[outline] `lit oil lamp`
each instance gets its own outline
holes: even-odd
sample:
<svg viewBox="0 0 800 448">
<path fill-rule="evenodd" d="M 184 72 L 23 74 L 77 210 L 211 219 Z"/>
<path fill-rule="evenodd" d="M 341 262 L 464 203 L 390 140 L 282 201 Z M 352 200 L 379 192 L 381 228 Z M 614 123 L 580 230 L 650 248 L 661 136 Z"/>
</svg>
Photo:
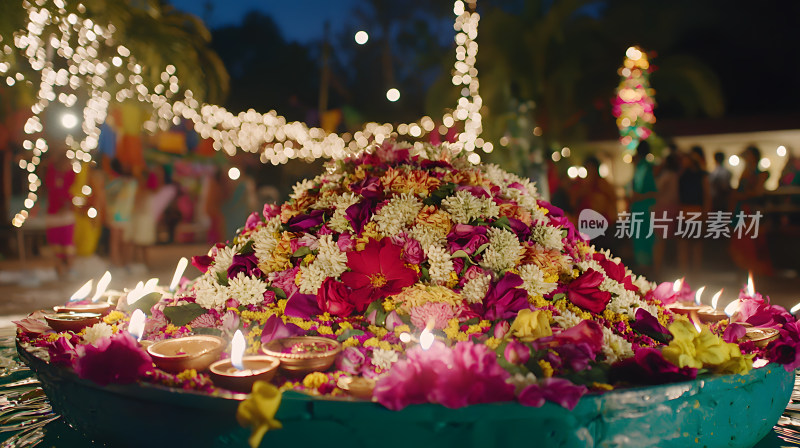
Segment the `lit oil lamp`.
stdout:
<svg viewBox="0 0 800 448">
<path fill-rule="evenodd" d="M 169 287 L 169 291 L 173 293 L 175 292 L 182 276 L 185 270 L 188 265 L 188 261 L 186 257 L 182 257 L 179 261 L 171 281 Z"/>
<path fill-rule="evenodd" d="M 711 307 L 706 307 L 700 310 L 698 313 L 700 320 L 706 323 L 712 323 L 721 321 L 728 318 L 728 315 L 722 310 L 717 310 L 719 299 L 724 289 L 720 289 L 712 298 L 711 303 Z"/>
<path fill-rule="evenodd" d="M 697 314 L 704 306 L 700 302 L 700 298 L 706 286 L 699 288 L 696 293 L 694 302 L 677 302 L 667 305 L 667 308 L 674 313 L 678 314 L 687 315 Z M 684 281 L 683 279 L 678 279 L 673 284 L 673 291 L 676 293 L 682 289 Z"/>
<path fill-rule="evenodd" d="M 302 374 L 317 371 L 324 371 L 330 368 L 341 350 L 341 344 L 336 340 L 315 336 L 300 336 L 275 339 L 262 345 L 262 350 L 265 354 L 279 359 L 281 369 L 291 374 Z"/>
<path fill-rule="evenodd" d="M 779 331 L 773 328 L 759 327 L 753 327 L 749 324 L 743 322 L 741 325 L 745 326 L 746 334 L 739 341 L 751 341 L 758 347 L 762 348 L 767 346 L 772 341 L 779 337 Z"/>
<path fill-rule="evenodd" d="M 100 297 L 104 294 L 111 280 L 111 276 L 110 272 L 106 271 L 97 284 L 95 292 L 90 301 L 87 303 L 83 301 L 91 291 L 92 280 L 89 281 L 71 297 L 70 302 L 65 306 L 57 306 L 53 308 L 57 313 L 80 312 L 98 313 L 102 315 L 108 314 L 112 309 L 112 305 L 107 301 L 99 301 Z"/>
<path fill-rule="evenodd" d="M 57 332 L 62 332 L 66 331 L 79 332 L 84 328 L 99 323 L 102 316 L 100 313 L 76 312 L 60 312 L 58 313 L 45 314 L 44 317 L 50 327 Z"/>
<path fill-rule="evenodd" d="M 143 341 L 142 339 L 144 332 L 146 316 L 139 308 L 132 313 L 128 326 L 128 331 L 139 343 L 141 347 L 146 348 L 153 344 L 153 341 L 145 340 Z"/>
<path fill-rule="evenodd" d="M 422 350 L 429 350 L 435 340 L 435 335 L 431 332 L 436 322 L 432 319 L 429 319 L 426 324 L 426 327 L 423 329 L 418 338 L 406 332 L 404 332 L 399 335 L 399 339 L 404 343 L 417 342 Z"/>
<path fill-rule="evenodd" d="M 348 394 L 359 399 L 370 400 L 372 399 L 374 389 L 376 382 L 375 380 L 358 376 L 353 377 L 344 375 L 337 380 L 337 387 L 348 392 Z"/>
<path fill-rule="evenodd" d="M 170 373 L 178 373 L 188 369 L 194 369 L 198 371 L 205 371 L 209 365 L 218 359 L 227 343 L 220 337 L 208 335 L 193 335 L 180 338 L 164 340 L 154 343 L 146 348 L 157 367 Z"/>
<path fill-rule="evenodd" d="M 270 381 L 274 376 L 280 363 L 277 358 L 265 355 L 243 356 L 246 344 L 241 331 L 237 330 L 232 340 L 231 359 L 216 361 L 209 368 L 211 378 L 216 386 L 240 392 L 249 393 L 255 381 Z"/>
</svg>

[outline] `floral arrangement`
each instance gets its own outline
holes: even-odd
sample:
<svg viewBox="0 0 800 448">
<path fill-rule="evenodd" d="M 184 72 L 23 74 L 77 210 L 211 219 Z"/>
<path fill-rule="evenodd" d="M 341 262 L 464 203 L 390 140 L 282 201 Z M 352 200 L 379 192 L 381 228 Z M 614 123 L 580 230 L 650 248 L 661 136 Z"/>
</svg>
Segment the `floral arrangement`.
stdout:
<svg viewBox="0 0 800 448">
<path fill-rule="evenodd" d="M 477 403 L 515 400 L 526 406 L 540 406 L 548 400 L 572 410 L 583 395 L 638 385 L 681 381 L 707 374 L 739 374 L 772 361 L 790 370 L 800 366 L 800 328 L 792 315 L 755 293 L 741 292 L 734 317 L 706 326 L 670 312 L 669 305 L 693 296 L 687 284 L 677 289 L 670 283 L 657 286 L 631 272 L 608 252 L 597 250 L 577 232 L 561 210 L 540 199 L 533 184 L 494 165 L 474 165 L 447 147 L 386 142 L 350 159 L 329 162 L 325 173 L 295 186 L 290 200 L 282 205 L 265 205 L 262 213 L 253 213 L 233 241 L 215 245 L 207 254 L 191 260 L 204 274 L 172 293 L 166 292 L 136 302 L 147 315 L 143 338 L 153 341 L 200 333 L 230 338 L 236 329 L 244 332 L 248 353 L 258 353 L 262 343 L 287 336 L 312 335 L 338 340 L 344 347 L 333 369 L 299 377 L 279 376 L 273 381 L 280 389 L 330 396 L 347 394 L 340 386 L 342 377 L 361 377 L 376 381 L 372 398 L 391 409 L 428 402 L 455 408 Z M 20 340 L 48 349 L 51 361 L 71 366 L 81 376 L 101 383 L 147 381 L 215 393 L 208 374 L 188 371 L 173 375 L 157 370 L 127 331 L 129 309 L 110 313 L 103 321 L 78 333 L 51 331 L 33 316 L 20 324 Z M 742 339 L 747 326 L 778 329 L 779 337 L 762 348 Z"/>
</svg>

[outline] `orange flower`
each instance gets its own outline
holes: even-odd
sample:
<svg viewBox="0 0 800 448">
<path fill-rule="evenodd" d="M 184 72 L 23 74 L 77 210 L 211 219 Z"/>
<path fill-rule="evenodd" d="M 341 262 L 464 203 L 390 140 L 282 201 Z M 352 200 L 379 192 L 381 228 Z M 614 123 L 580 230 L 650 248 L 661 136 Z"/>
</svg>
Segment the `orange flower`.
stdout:
<svg viewBox="0 0 800 448">
<path fill-rule="evenodd" d="M 531 226 L 532 222 L 532 216 L 530 212 L 519 206 L 513 203 L 503 203 L 499 205 L 499 207 L 501 216 L 505 216 L 509 218 L 514 218 L 524 223 L 528 226 Z"/>
<path fill-rule="evenodd" d="M 421 226 L 433 228 L 439 230 L 441 234 L 446 235 L 450 232 L 452 225 L 450 214 L 442 210 L 437 209 L 435 206 L 429 205 L 422 208 L 415 219 L 415 224 Z"/>
</svg>

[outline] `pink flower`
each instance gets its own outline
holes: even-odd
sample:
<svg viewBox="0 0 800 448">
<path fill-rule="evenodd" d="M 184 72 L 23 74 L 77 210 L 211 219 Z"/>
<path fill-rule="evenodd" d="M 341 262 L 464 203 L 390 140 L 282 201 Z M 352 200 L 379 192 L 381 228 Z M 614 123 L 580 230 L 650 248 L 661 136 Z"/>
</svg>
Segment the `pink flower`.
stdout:
<svg viewBox="0 0 800 448">
<path fill-rule="evenodd" d="M 508 319 L 514 317 L 522 309 L 528 307 L 528 303 L 527 299 L 528 295 L 527 291 L 518 287 L 522 285 L 523 281 L 518 274 L 508 273 L 497 282 L 491 285 L 489 290 L 483 301 L 473 305 L 473 310 L 485 319 L 492 320 Z"/>
<path fill-rule="evenodd" d="M 78 357 L 75 361 L 74 368 L 79 377 L 93 381 L 102 386 L 112 383 L 118 383 L 122 384 L 134 382 L 153 369 L 153 365 L 149 355 L 141 348 L 136 340 L 128 332 L 121 332 L 109 337 L 100 339 L 93 345 L 81 345 L 76 349 Z"/>
<path fill-rule="evenodd" d="M 259 217 L 257 212 L 252 212 L 248 217 L 245 224 L 245 228 L 244 226 L 245 231 L 250 231 L 254 229 L 262 222 L 260 217 Z"/>
<path fill-rule="evenodd" d="M 276 339 L 294 336 L 298 336 L 304 334 L 304 330 L 298 326 L 292 323 L 286 324 L 282 321 L 282 319 L 275 315 L 271 315 L 267 320 L 263 329 L 262 330 L 261 342 L 266 343 Z"/>
<path fill-rule="evenodd" d="M 638 288 L 632 282 L 631 276 L 627 275 L 626 274 L 625 266 L 620 263 L 611 262 L 604 254 L 599 253 L 595 253 L 593 257 L 600 265 L 603 269 L 608 277 L 622 284 L 626 290 L 633 291 L 638 291 Z"/>
<path fill-rule="evenodd" d="M 349 252 L 355 248 L 355 242 L 352 238 L 351 234 L 346 232 L 341 234 L 340 235 L 337 241 L 337 246 L 341 252 Z"/>
<path fill-rule="evenodd" d="M 507 361 L 513 364 L 526 364 L 530 358 L 530 348 L 526 345 L 513 339 L 506 346 L 504 352 L 504 356 Z"/>
<path fill-rule="evenodd" d="M 611 293 L 598 288 L 604 279 L 603 275 L 599 272 L 593 269 L 589 269 L 567 285 L 566 292 L 568 299 L 579 307 L 596 314 L 602 313 L 611 298 Z"/>
<path fill-rule="evenodd" d="M 586 386 L 578 386 L 565 379 L 552 377 L 543 379 L 539 384 L 533 384 L 528 386 L 522 390 L 518 398 L 519 401 L 522 405 L 534 407 L 541 407 L 546 401 L 550 401 L 570 410 L 574 409 L 580 399 L 587 391 Z"/>
<path fill-rule="evenodd" d="M 454 317 L 454 313 L 451 306 L 445 303 L 428 302 L 420 306 L 415 307 L 411 309 L 410 314 L 411 323 L 419 329 L 425 328 L 428 321 L 433 320 L 435 329 L 443 329 L 447 327 L 448 321 Z"/>
<path fill-rule="evenodd" d="M 336 368 L 343 371 L 346 373 L 353 375 L 358 374 L 361 370 L 366 360 L 366 356 L 362 353 L 360 349 L 355 347 L 347 347 L 341 352 L 336 361 Z"/>
<path fill-rule="evenodd" d="M 280 215 L 280 206 L 273 204 L 269 204 L 264 204 L 262 213 L 265 220 L 269 220 L 274 217 Z"/>
<path fill-rule="evenodd" d="M 48 352 L 50 356 L 50 362 L 56 364 L 71 366 L 77 356 L 77 354 L 74 347 L 68 338 L 64 337 L 60 337 L 48 347 Z"/>
<path fill-rule="evenodd" d="M 394 330 L 394 328 L 400 325 L 403 325 L 404 323 L 399 316 L 397 312 L 393 310 L 387 316 L 385 320 L 385 324 L 384 325 L 387 330 L 392 331 Z"/>
<path fill-rule="evenodd" d="M 634 384 L 659 384 L 684 381 L 695 379 L 698 369 L 689 367 L 679 368 L 665 359 L 659 349 L 647 347 L 637 349 L 634 357 L 618 362 L 612 366 L 611 375 L 613 381 L 622 381 Z"/>
<path fill-rule="evenodd" d="M 216 317 L 211 313 L 205 313 L 192 320 L 189 324 L 193 328 L 216 328 L 218 324 Z"/>
<path fill-rule="evenodd" d="M 221 323 L 221 329 L 227 331 L 233 331 L 239 327 L 239 317 L 237 313 L 233 310 L 229 310 L 222 316 Z"/>
<path fill-rule="evenodd" d="M 272 286 L 279 288 L 284 291 L 285 295 L 290 298 L 299 291 L 299 287 L 295 283 L 295 279 L 299 270 L 299 267 L 295 267 L 287 270 L 275 273 L 270 273 L 268 278 L 271 282 Z"/>
<path fill-rule="evenodd" d="M 506 335 L 510 329 L 510 325 L 508 321 L 504 320 L 497 323 L 494 328 L 493 332 L 493 336 L 498 339 L 502 339 Z"/>
<path fill-rule="evenodd" d="M 411 404 L 419 404 L 435 401 L 432 392 L 437 386 L 440 372 L 445 371 L 452 359 L 452 351 L 441 342 L 437 341 L 426 351 L 417 346 L 406 352 L 406 359 L 402 359 L 394 364 L 388 374 L 379 379 L 374 389 L 373 396 L 383 405 L 392 410 L 399 410 Z"/>
<path fill-rule="evenodd" d="M 453 253 L 460 249 L 469 254 L 473 254 L 479 247 L 489 242 L 487 234 L 488 230 L 485 226 L 472 226 L 465 224 L 455 224 L 447 236 L 448 246 L 448 250 Z"/>
<path fill-rule="evenodd" d="M 425 259 L 424 252 L 421 245 L 417 240 L 412 238 L 408 238 L 404 243 L 402 248 L 403 252 L 403 260 L 408 263 L 418 265 L 422 263 Z"/>
</svg>

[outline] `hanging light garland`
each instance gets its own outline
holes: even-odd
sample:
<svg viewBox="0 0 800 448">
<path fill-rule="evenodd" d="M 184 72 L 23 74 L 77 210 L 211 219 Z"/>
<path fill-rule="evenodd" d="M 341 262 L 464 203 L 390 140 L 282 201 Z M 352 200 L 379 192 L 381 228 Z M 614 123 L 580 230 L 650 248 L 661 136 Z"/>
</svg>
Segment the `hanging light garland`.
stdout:
<svg viewBox="0 0 800 448">
<path fill-rule="evenodd" d="M 189 89 L 181 89 L 175 66 L 168 65 L 160 76 L 160 83 L 149 89 L 142 76 L 142 67 L 127 47 L 113 43 L 114 24 L 98 24 L 83 16 L 87 10 L 80 2 L 75 11 L 67 12 L 65 0 L 22 0 L 27 14 L 26 28 L 14 33 L 13 43 L 17 50 L 17 59 L 25 59 L 31 72 L 39 74 L 36 102 L 31 108 L 32 115 L 24 125 L 23 148 L 31 152 L 31 157 L 19 161 L 19 167 L 28 173 L 28 192 L 23 208 L 11 221 L 14 226 L 21 227 L 38 199 L 37 191 L 43 184 L 36 170 L 48 148 L 42 116 L 46 109 L 55 101 L 71 109 L 85 92 L 86 100 L 82 112 L 80 139 L 68 134 L 65 140 L 68 149 L 66 154 L 77 174 L 84 163 L 92 162 L 91 152 L 97 148 L 101 124 L 105 121 L 111 101 L 122 102 L 132 98 L 153 105 L 154 114 L 143 124 L 146 131 L 166 130 L 186 119 L 192 122 L 196 131 L 204 139 L 211 138 L 215 149 L 233 156 L 238 149 L 259 155 L 261 163 L 283 164 L 292 159 L 342 158 L 364 151 L 372 141 L 378 143 L 397 134 L 420 138 L 434 131 L 445 133 L 459 122 L 464 123 L 454 147 L 471 153 L 467 159 L 476 165 L 482 160 L 476 149 L 491 153 L 493 145 L 480 138 L 482 101 L 478 91 L 479 85 L 475 65 L 478 47 L 476 40 L 479 14 L 474 12 L 476 0 L 454 1 L 456 56 L 452 81 L 455 86 L 462 86 L 461 97 L 452 113 L 445 113 L 438 128 L 432 117 L 426 116 L 415 122 L 399 124 L 396 130 L 392 124 L 367 123 L 361 131 L 339 135 L 298 122 L 289 122 L 273 110 L 263 114 L 252 109 L 235 115 L 221 106 L 200 103 Z M 13 61 L 14 49 L 0 35 L 0 76 L 5 76 L 6 84 L 12 86 L 19 82 L 33 83 Z M 63 60 L 57 65 L 54 53 Z M 110 53 L 105 47 L 116 47 Z"/>
</svg>

